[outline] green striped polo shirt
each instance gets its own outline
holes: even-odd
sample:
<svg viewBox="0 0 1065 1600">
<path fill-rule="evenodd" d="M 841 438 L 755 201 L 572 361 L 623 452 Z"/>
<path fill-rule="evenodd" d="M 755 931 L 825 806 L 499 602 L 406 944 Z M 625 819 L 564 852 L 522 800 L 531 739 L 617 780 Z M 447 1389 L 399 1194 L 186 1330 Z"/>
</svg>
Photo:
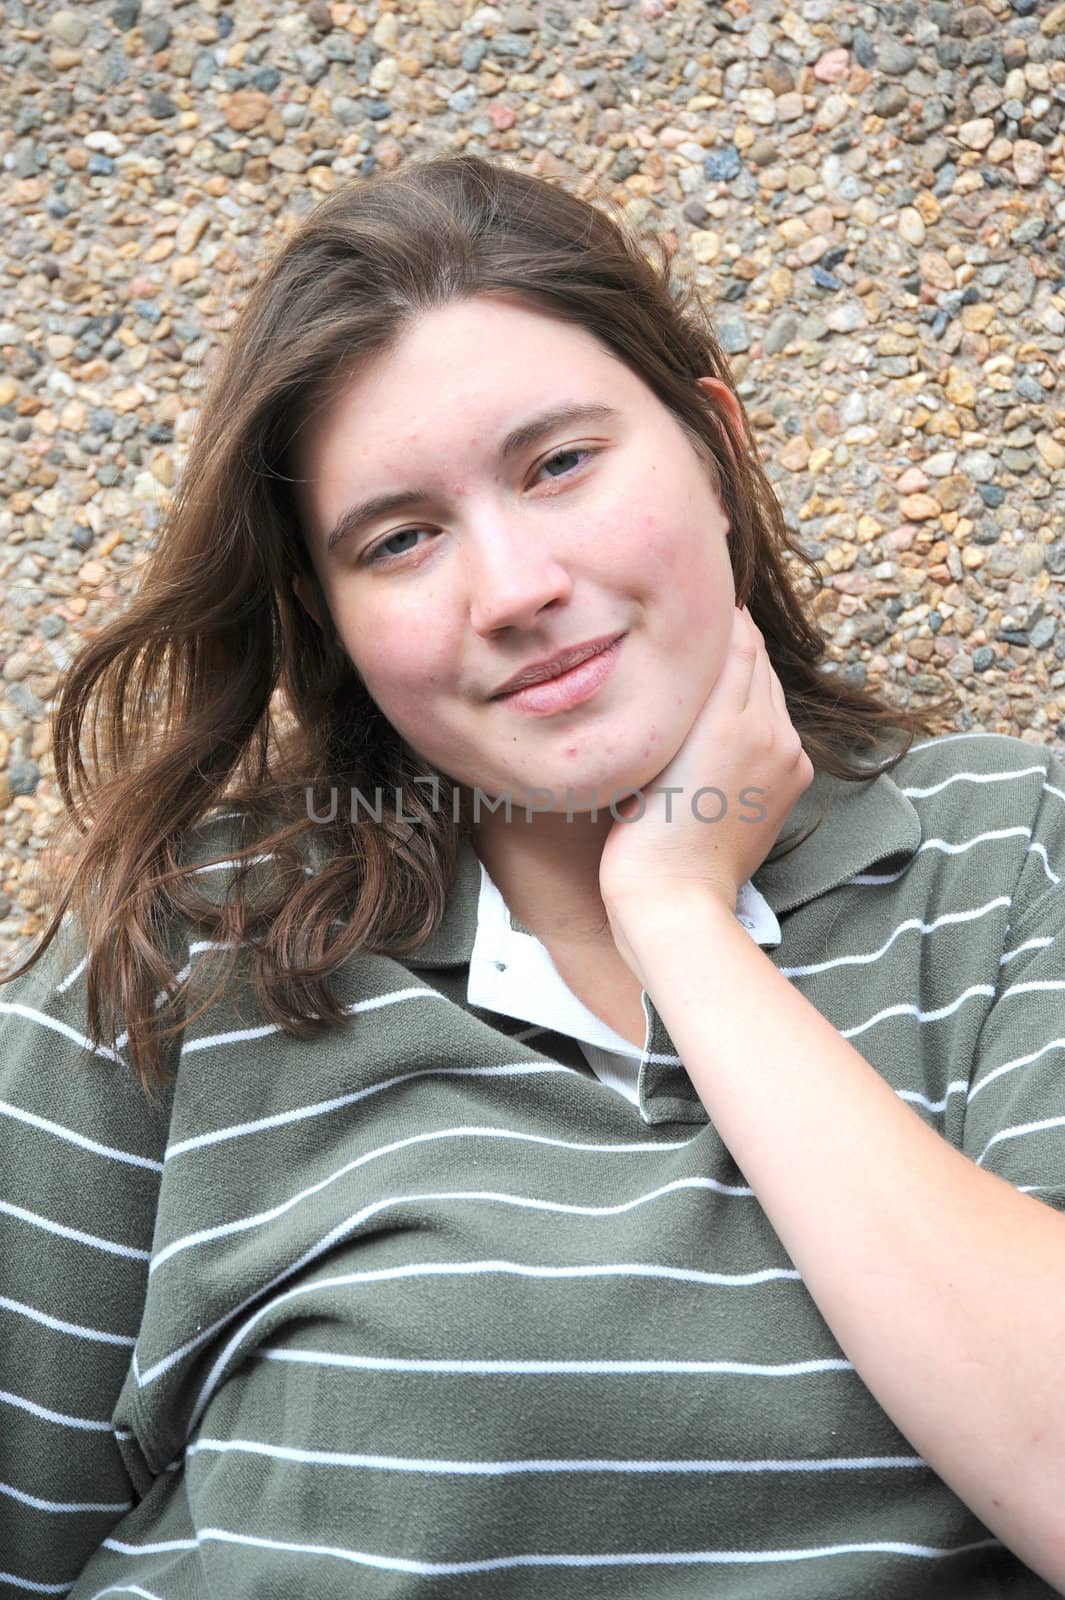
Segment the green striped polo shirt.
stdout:
<svg viewBox="0 0 1065 1600">
<path fill-rule="evenodd" d="M 84 977 L 76 938 L 66 934 L 26 976 L 0 988 L 0 1595 L 147 1596 L 149 1600 L 550 1597 L 572 1600 L 910 1600 L 1054 1595 L 957 1499 L 886 1416 L 845 1357 L 700 1103 L 651 1000 L 635 1105 L 596 1078 L 575 1039 L 470 1005 L 466 993 L 481 868 L 464 846 L 442 926 L 414 956 L 360 953 L 335 976 L 346 1025 L 302 1041 L 261 1017 L 243 964 L 225 997 L 171 1041 L 169 1089 L 149 1104 L 121 1053 L 86 1050 Z M 785 830 L 825 817 L 802 846 L 752 876 L 781 927 L 769 958 L 885 1078 L 915 1114 L 981 1165 L 1052 1206 L 1065 1209 L 1065 899 L 1065 766 L 1046 746 L 964 733 L 917 744 L 890 774 L 850 784 L 817 773 Z M 230 848 L 222 818 L 198 831 L 194 865 Z"/>
</svg>

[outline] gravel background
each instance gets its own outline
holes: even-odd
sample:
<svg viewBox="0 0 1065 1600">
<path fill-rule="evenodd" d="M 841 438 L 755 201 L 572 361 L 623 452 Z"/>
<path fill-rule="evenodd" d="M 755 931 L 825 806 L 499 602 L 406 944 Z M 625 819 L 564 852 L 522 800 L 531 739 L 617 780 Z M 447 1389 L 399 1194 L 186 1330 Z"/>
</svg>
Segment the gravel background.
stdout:
<svg viewBox="0 0 1065 1600">
<path fill-rule="evenodd" d="M 640 226 L 654 228 L 693 265 L 789 521 L 829 578 L 818 609 L 843 674 L 913 701 L 958 687 L 964 726 L 1007 732 L 1065 751 L 1065 193 L 1065 4 L 1030 0 L 869 4 L 830 0 L 582 0 L 577 4 L 379 0 L 377 4 L 108 0 L 62 6 L 0 0 L 0 738 L 0 958 L 6 963 L 40 927 L 34 865 L 59 809 L 48 751 L 49 702 L 79 638 L 117 612 L 133 589 L 181 470 L 204 381 L 258 267 L 314 202 L 341 182 L 418 154 L 467 148 L 575 186 L 597 179 Z"/>
</svg>

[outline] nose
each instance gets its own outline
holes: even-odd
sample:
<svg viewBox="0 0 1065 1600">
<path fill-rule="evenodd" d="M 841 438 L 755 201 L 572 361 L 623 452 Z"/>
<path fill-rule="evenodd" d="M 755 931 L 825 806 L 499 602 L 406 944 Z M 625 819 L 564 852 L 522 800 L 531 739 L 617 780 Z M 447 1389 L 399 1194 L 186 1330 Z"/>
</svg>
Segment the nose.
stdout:
<svg viewBox="0 0 1065 1600">
<path fill-rule="evenodd" d="M 530 627 L 546 608 L 569 600 L 573 583 L 565 566 L 557 559 L 542 526 L 533 527 L 530 522 L 509 531 L 497 516 L 490 525 L 471 529 L 464 551 L 469 597 L 471 626 L 481 635 L 489 635 L 507 627 Z"/>
</svg>

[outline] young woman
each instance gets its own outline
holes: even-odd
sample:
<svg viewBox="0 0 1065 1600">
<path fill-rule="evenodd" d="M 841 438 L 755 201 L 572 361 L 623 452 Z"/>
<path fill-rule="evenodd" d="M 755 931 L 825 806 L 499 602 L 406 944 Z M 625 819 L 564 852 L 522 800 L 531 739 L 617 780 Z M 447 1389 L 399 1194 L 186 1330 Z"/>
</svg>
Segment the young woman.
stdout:
<svg viewBox="0 0 1065 1600">
<path fill-rule="evenodd" d="M 56 772 L 73 821 L 41 946 L 0 993 L 0 1594 L 204 1596 L 848 1597 L 1051 1596 L 1064 1588 L 1065 1040 L 1061 1036 L 1065 768 L 1048 749 L 993 735 L 932 736 L 933 720 L 841 683 L 790 570 L 798 561 L 705 315 L 603 207 L 479 158 L 447 156 L 335 193 L 282 248 L 248 302 L 205 399 L 181 487 L 138 597 L 72 664 L 55 718 Z"/>
</svg>

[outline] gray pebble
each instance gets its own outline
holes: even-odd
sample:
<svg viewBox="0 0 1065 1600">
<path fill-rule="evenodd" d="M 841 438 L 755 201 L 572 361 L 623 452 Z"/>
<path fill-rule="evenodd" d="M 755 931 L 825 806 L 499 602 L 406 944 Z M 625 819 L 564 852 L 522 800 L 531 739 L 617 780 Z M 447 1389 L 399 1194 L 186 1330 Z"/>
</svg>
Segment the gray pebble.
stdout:
<svg viewBox="0 0 1065 1600">
<path fill-rule="evenodd" d="M 190 83 L 193 90 L 201 91 L 207 88 L 218 69 L 218 65 L 212 52 L 204 49 L 197 51 L 195 56 L 190 77 Z"/>
<path fill-rule="evenodd" d="M 880 71 L 893 76 L 901 76 L 908 72 L 917 64 L 917 52 L 910 46 L 905 45 L 888 35 L 879 46 L 876 64 Z"/>
<path fill-rule="evenodd" d="M 152 52 L 158 52 L 166 49 L 170 41 L 172 32 L 170 24 L 163 17 L 154 16 L 146 20 L 141 27 L 141 33 Z"/>
<path fill-rule="evenodd" d="M 718 341 L 723 349 L 729 354 L 737 353 L 748 350 L 752 341 L 745 319 L 740 314 L 719 319 L 716 326 Z"/>
<path fill-rule="evenodd" d="M 854 31 L 853 42 L 853 49 L 855 58 L 860 66 L 868 70 L 872 69 L 877 65 L 878 55 L 876 46 L 870 35 L 863 28 L 859 28 Z"/>
<path fill-rule="evenodd" d="M 887 84 L 877 93 L 874 103 L 874 110 L 877 116 L 885 118 L 897 115 L 907 109 L 910 99 L 909 92 L 900 84 Z"/>
<path fill-rule="evenodd" d="M 791 312 L 783 312 L 778 315 L 769 326 L 763 340 L 763 347 L 767 355 L 774 355 L 793 339 L 798 329 L 798 318 Z"/>
<path fill-rule="evenodd" d="M 17 759 L 9 762 L 8 772 L 12 793 L 16 795 L 32 795 L 41 777 L 37 763 L 28 759 Z"/>
</svg>

